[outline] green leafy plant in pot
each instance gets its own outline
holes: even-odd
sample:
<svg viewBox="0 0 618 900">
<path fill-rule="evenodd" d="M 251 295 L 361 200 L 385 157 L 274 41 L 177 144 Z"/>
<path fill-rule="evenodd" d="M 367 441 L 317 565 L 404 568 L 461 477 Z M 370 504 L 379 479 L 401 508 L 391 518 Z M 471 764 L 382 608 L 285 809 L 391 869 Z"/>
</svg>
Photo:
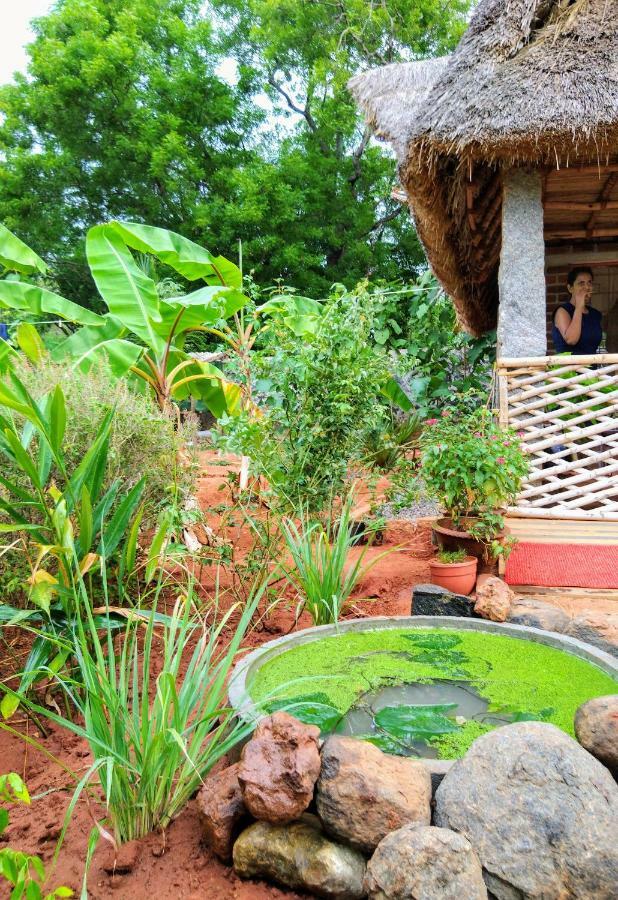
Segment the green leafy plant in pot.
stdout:
<svg viewBox="0 0 618 900">
<path fill-rule="evenodd" d="M 453 411 L 445 410 L 441 417 L 427 420 L 421 439 L 421 471 L 428 491 L 442 506 L 447 514 L 433 526 L 438 546 L 446 550 L 464 549 L 469 555 L 487 558 L 508 554 L 513 542 L 503 536 L 504 523 L 503 514 L 505 508 L 514 503 L 529 467 L 517 435 L 512 429 L 500 427 L 488 409 L 481 408 L 466 416 L 459 416 Z"/>
</svg>

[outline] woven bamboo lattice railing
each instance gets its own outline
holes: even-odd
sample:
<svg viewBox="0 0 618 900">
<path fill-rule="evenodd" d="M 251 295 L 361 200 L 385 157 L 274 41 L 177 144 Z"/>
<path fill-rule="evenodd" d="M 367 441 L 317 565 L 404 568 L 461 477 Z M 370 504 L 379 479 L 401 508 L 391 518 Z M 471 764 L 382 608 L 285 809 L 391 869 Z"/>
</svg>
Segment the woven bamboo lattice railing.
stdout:
<svg viewBox="0 0 618 900">
<path fill-rule="evenodd" d="M 618 354 L 604 354 L 595 356 L 563 356 L 499 360 L 496 366 L 500 422 L 518 430 L 529 456 L 531 471 L 523 486 L 516 506 L 509 510 L 510 514 L 525 516 L 618 521 Z"/>
</svg>

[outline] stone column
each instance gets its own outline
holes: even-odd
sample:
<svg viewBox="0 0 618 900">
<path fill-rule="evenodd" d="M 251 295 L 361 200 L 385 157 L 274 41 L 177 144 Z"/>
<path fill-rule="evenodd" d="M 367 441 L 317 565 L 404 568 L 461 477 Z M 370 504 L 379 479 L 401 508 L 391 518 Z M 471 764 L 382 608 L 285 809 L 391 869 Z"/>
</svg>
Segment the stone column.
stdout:
<svg viewBox="0 0 618 900">
<path fill-rule="evenodd" d="M 497 343 L 498 357 L 538 357 L 547 355 L 546 318 L 545 253 L 543 230 L 542 183 L 539 171 L 513 168 L 505 171 L 503 176 L 502 241 L 499 271 L 499 301 Z"/>
</svg>

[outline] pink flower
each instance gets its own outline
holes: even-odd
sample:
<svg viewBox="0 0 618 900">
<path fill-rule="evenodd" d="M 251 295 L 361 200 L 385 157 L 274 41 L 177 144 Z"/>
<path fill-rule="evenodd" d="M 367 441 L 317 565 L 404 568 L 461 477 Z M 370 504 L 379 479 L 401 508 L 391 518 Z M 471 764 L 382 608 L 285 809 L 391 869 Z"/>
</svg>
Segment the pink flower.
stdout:
<svg viewBox="0 0 618 900">
<path fill-rule="evenodd" d="M 438 421 L 438 419 L 436 418 L 431 418 L 427 420 L 425 424 L 429 426 L 436 424 Z"/>
<path fill-rule="evenodd" d="M 474 437 L 480 438 L 481 436 L 482 438 L 482 433 L 477 431 L 478 432 L 474 432 Z"/>
<path fill-rule="evenodd" d="M 444 410 L 441 415 L 442 415 L 443 418 L 446 418 L 450 416 L 450 411 L 448 410 Z"/>
<path fill-rule="evenodd" d="M 503 444 L 503 446 L 507 447 L 511 445 L 511 442 L 509 441 L 504 441 Z"/>
<path fill-rule="evenodd" d="M 520 431 L 517 432 L 517 436 L 520 438 L 526 437 L 525 436 L 525 432 L 520 430 Z"/>
<path fill-rule="evenodd" d="M 501 465 L 505 463 L 506 462 L 505 457 L 501 456 L 496 459 L 497 464 Z"/>
<path fill-rule="evenodd" d="M 491 435 L 490 438 L 490 440 L 495 441 L 499 439 L 500 438 L 496 435 Z"/>
</svg>

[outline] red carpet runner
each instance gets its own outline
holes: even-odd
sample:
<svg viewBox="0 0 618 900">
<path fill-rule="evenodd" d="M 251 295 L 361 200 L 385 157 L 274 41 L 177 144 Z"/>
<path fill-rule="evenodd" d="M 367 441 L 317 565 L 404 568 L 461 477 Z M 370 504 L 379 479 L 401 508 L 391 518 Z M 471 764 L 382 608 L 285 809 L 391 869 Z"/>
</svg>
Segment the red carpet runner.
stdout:
<svg viewBox="0 0 618 900">
<path fill-rule="evenodd" d="M 521 542 L 516 544 L 506 563 L 505 582 L 512 585 L 530 585 L 552 587 L 573 587 L 603 589 L 618 589 L 618 546 L 535 543 Z"/>
</svg>

